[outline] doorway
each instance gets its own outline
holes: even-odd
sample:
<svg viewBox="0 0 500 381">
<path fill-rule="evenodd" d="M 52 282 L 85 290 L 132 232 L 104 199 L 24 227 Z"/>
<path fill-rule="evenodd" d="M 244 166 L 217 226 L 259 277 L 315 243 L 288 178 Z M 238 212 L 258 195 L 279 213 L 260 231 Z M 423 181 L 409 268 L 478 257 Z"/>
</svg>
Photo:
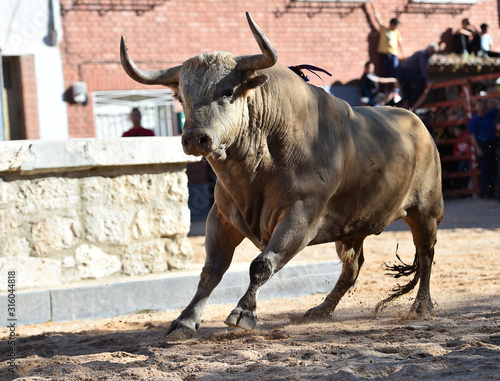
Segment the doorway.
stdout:
<svg viewBox="0 0 500 381">
<path fill-rule="evenodd" d="M 21 72 L 21 64 L 19 56 L 2 56 L 2 63 L 3 77 L 4 87 L 3 91 L 4 109 L 4 134 L 5 140 L 17 140 L 26 139 L 25 126 L 23 107 L 22 91 Z"/>
</svg>

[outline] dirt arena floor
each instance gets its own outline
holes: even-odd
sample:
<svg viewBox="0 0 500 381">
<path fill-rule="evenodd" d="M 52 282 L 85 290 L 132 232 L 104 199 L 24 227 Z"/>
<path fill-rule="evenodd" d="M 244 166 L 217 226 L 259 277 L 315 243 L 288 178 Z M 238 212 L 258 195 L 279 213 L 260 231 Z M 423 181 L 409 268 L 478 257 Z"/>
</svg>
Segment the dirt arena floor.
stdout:
<svg viewBox="0 0 500 381">
<path fill-rule="evenodd" d="M 433 316 L 427 320 L 416 320 L 406 316 L 416 292 L 403 297 L 376 316 L 372 313 L 375 306 L 400 280 L 388 277 L 382 267 L 383 262 L 394 263 L 396 248 L 403 261 L 412 262 L 414 250 L 409 231 L 389 231 L 367 239 L 364 246 L 366 260 L 356 285 L 339 304 L 333 321 L 327 323 L 305 324 L 300 320 L 304 312 L 322 301 L 324 295 L 288 299 L 260 300 L 258 306 L 259 321 L 255 331 L 251 332 L 230 328 L 222 323 L 236 303 L 206 307 L 202 325 L 195 338 L 184 342 L 170 342 L 165 339 L 165 330 L 180 311 L 134 314 L 116 318 L 25 326 L 19 327 L 16 342 L 16 366 L 20 380 L 298 380 L 500 380 L 500 228 L 450 228 L 440 229 L 431 284 L 431 293 L 435 304 Z M 305 249 L 294 261 L 328 261 L 336 258 L 332 244 Z M 11 379 L 6 360 L 8 331 L 3 328 L 0 332 L 0 379 Z M 248 263 L 257 252 L 247 241 L 237 251 L 235 261 Z M 191 237 L 196 261 L 203 261 L 203 237 Z"/>
</svg>

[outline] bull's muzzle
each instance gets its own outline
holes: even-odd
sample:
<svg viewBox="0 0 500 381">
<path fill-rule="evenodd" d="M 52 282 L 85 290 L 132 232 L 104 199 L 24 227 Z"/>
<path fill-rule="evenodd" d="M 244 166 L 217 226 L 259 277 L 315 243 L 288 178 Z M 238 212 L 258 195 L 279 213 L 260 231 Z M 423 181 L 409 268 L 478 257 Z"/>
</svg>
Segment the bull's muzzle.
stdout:
<svg viewBox="0 0 500 381">
<path fill-rule="evenodd" d="M 186 154 L 197 156 L 208 156 L 215 150 L 216 146 L 217 140 L 213 131 L 205 129 L 183 129 L 182 139 L 183 149 Z"/>
</svg>

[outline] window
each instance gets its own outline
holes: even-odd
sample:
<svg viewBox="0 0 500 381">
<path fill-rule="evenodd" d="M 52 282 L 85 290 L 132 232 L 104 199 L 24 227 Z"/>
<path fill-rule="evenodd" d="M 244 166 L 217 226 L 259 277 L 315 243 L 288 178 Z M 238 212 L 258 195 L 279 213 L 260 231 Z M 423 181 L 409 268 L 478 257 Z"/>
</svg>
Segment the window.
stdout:
<svg viewBox="0 0 500 381">
<path fill-rule="evenodd" d="M 329 2 L 333 3 L 337 2 L 354 3 L 364 3 L 371 2 L 374 0 L 296 0 L 294 1 L 312 2 L 325 3 Z"/>
<path fill-rule="evenodd" d="M 411 2 L 415 3 L 432 4 L 476 4 L 477 0 L 411 0 Z"/>
<path fill-rule="evenodd" d="M 144 90 L 110 91 L 97 91 L 93 92 L 93 106 L 94 114 L 95 134 L 97 138 L 110 138 L 121 137 L 123 132 L 131 128 L 130 113 L 133 107 L 138 107 L 142 114 L 142 126 L 151 129 L 155 132 L 155 136 L 172 136 L 179 135 L 179 123 L 177 119 L 177 114 L 175 110 L 176 104 L 171 90 L 166 89 L 164 90 Z"/>
</svg>

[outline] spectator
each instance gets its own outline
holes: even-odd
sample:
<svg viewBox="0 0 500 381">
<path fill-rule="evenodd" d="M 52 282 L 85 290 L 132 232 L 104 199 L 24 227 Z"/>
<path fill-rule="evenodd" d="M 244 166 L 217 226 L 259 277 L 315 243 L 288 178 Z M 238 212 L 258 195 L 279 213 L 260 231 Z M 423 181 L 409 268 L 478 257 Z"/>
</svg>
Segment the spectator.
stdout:
<svg viewBox="0 0 500 381">
<path fill-rule="evenodd" d="M 123 133 L 122 137 L 127 137 L 148 136 L 155 136 L 154 132 L 141 126 L 141 122 L 142 114 L 138 108 L 133 108 L 130 115 L 130 119 L 133 124 L 132 128 L 127 131 Z"/>
<path fill-rule="evenodd" d="M 403 58 L 402 39 L 401 35 L 398 29 L 399 21 L 397 18 L 392 18 L 389 23 L 388 27 L 384 26 L 376 9 L 373 2 L 370 2 L 375 19 L 379 26 L 379 41 L 377 50 L 381 57 L 382 77 L 395 77 L 396 71 L 399 65 L 398 53 L 400 52 Z"/>
<path fill-rule="evenodd" d="M 479 182 L 480 189 L 479 198 L 493 198 L 495 190 L 495 183 L 497 167 L 496 152 L 495 125 L 494 116 L 497 110 L 487 111 L 487 105 L 485 100 L 477 100 L 474 106 L 476 113 L 468 123 L 468 127 L 471 140 L 476 152 L 477 162 L 480 171 Z"/>
<path fill-rule="evenodd" d="M 466 155 L 470 155 L 470 149 L 469 144 L 467 139 L 468 133 L 467 128 L 465 124 L 462 124 L 453 126 L 453 132 L 454 136 L 459 140 L 454 145 L 453 150 L 453 154 L 459 156 Z"/>
<path fill-rule="evenodd" d="M 486 57 L 500 57 L 500 53 L 491 51 L 491 46 L 493 45 L 493 41 L 492 38 L 488 32 L 488 24 L 484 23 L 480 25 L 481 33 L 480 31 L 481 44 L 481 54 Z"/>
<path fill-rule="evenodd" d="M 469 143 L 467 138 L 468 134 L 467 128 L 465 124 L 461 124 L 453 126 L 453 133 L 455 137 L 458 141 L 453 145 L 453 155 L 460 157 L 464 157 L 470 155 L 470 148 Z M 457 172 L 466 172 L 470 170 L 469 165 L 469 158 L 458 161 L 457 166 Z M 456 180 L 457 189 L 463 189 L 468 186 L 469 178 L 460 178 Z"/>
<path fill-rule="evenodd" d="M 489 113 L 491 112 L 491 116 L 492 116 L 495 121 L 497 116 L 498 110 L 498 104 L 497 99 L 493 98 L 488 98 L 486 101 L 486 112 Z"/>
<path fill-rule="evenodd" d="M 396 103 L 394 99 L 395 91 L 396 91 L 397 79 L 392 77 L 385 78 L 376 76 L 374 72 L 375 68 L 373 62 L 369 61 L 365 63 L 364 70 L 361 80 L 362 93 L 368 100 L 367 104 L 374 106 L 393 105 Z M 380 84 L 393 85 L 386 93 L 380 91 Z"/>
<path fill-rule="evenodd" d="M 496 129 L 496 133 L 497 153 L 497 163 L 496 177 L 497 175 L 496 182 L 496 196 L 498 201 L 500 201 L 500 119 L 498 114 L 497 112 Z"/>
<path fill-rule="evenodd" d="M 471 25 L 468 18 L 464 18 L 462 21 L 462 26 L 455 33 L 455 53 L 467 55 L 471 53 L 477 53 L 480 49 L 481 38 L 477 28 Z"/>
<path fill-rule="evenodd" d="M 428 81 L 428 62 L 430 57 L 434 54 L 439 51 L 439 45 L 436 43 L 430 43 L 427 48 L 416 52 L 410 57 L 402 63 L 397 72 L 396 78 L 397 78 L 402 90 L 402 97 L 405 107 L 412 108 L 419 104 L 417 103 L 423 94 Z"/>
</svg>

